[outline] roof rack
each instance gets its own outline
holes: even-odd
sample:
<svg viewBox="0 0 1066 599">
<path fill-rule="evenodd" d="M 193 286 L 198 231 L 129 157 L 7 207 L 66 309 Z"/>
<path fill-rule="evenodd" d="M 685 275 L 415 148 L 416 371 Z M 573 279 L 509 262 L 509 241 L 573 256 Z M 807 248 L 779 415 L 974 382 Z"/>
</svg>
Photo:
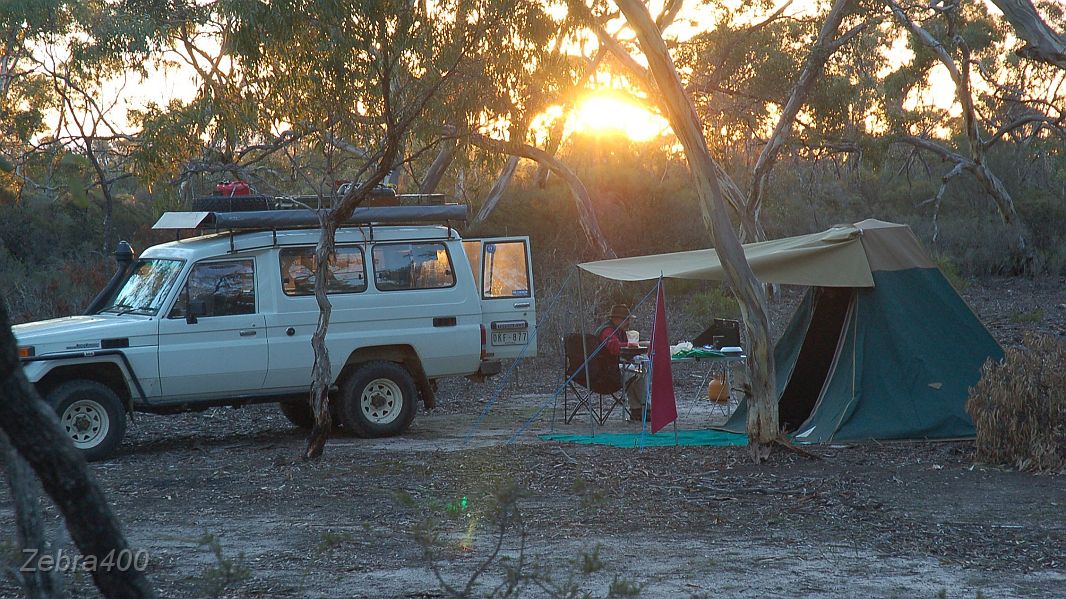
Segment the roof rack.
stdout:
<svg viewBox="0 0 1066 599">
<path fill-rule="evenodd" d="M 247 229 L 267 229 L 309 227 L 316 227 L 320 225 L 319 215 L 333 210 L 290 209 L 280 210 L 229 212 L 165 212 L 151 228 L 158 230 L 205 229 L 226 229 L 230 230 Z M 343 225 L 406 224 L 446 223 L 453 221 L 465 222 L 467 218 L 467 206 L 459 204 L 443 204 L 445 205 L 357 207 Z"/>
</svg>

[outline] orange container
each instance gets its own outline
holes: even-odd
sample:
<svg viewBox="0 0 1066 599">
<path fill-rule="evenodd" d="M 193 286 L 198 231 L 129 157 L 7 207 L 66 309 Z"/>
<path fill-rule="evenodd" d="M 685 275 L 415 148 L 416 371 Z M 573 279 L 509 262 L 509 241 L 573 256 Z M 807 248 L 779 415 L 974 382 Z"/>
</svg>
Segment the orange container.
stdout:
<svg viewBox="0 0 1066 599">
<path fill-rule="evenodd" d="M 718 378 L 711 378 L 708 384 L 708 397 L 711 402 L 720 403 L 725 403 L 729 401 L 729 389 L 722 379 Z"/>
</svg>

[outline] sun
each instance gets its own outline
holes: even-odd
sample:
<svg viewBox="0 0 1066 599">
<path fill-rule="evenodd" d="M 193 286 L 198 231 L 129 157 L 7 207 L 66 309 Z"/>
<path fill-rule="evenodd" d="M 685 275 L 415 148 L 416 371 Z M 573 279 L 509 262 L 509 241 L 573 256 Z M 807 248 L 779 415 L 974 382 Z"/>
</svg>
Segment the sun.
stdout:
<svg viewBox="0 0 1066 599">
<path fill-rule="evenodd" d="M 581 100 L 568 119 L 568 128 L 576 132 L 592 134 L 621 134 L 634 141 L 642 142 L 651 140 L 664 134 L 668 127 L 667 121 L 658 115 L 654 114 L 632 99 L 614 94 L 602 93 L 594 93 Z"/>
</svg>

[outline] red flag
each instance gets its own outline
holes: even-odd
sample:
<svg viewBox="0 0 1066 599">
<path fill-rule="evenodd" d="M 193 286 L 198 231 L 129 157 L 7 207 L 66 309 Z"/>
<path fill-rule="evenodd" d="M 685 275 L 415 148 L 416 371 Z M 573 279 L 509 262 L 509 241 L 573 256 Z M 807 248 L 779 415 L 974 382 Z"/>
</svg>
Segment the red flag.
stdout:
<svg viewBox="0 0 1066 599">
<path fill-rule="evenodd" d="M 657 295 L 657 302 L 651 344 L 652 377 L 651 386 L 651 432 L 655 433 L 677 419 L 676 402 L 674 393 L 669 338 L 667 331 L 664 288 L 660 277 Z"/>
</svg>

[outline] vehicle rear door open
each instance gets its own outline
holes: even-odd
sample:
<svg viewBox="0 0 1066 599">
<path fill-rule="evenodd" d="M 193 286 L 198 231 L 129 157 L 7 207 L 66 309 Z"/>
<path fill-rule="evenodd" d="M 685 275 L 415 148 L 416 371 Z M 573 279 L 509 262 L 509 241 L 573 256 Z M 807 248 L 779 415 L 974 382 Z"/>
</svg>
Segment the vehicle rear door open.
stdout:
<svg viewBox="0 0 1066 599">
<path fill-rule="evenodd" d="M 495 238 L 464 240 L 464 250 L 471 265 L 481 298 L 482 320 L 485 330 L 484 350 L 486 359 L 502 360 L 536 356 L 536 340 L 533 333 L 536 323 L 535 298 L 528 237 L 503 237 Z"/>
</svg>

